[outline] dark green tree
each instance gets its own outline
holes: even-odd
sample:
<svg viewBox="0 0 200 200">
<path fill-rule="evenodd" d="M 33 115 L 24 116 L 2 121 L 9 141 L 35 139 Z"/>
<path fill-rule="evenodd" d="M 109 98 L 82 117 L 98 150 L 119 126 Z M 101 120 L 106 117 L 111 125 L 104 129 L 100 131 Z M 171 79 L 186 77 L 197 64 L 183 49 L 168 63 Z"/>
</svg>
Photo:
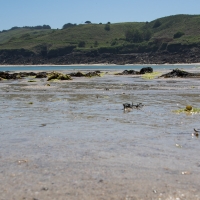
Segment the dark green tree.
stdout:
<svg viewBox="0 0 200 200">
<path fill-rule="evenodd" d="M 159 19 L 157 20 L 156 20 L 153 26 L 153 28 L 157 28 L 157 27 L 161 26 L 162 23 L 161 23 Z"/>
<path fill-rule="evenodd" d="M 81 41 L 78 43 L 78 47 L 85 47 L 86 44 L 85 41 Z"/>
<path fill-rule="evenodd" d="M 91 21 L 85 21 L 85 24 L 91 24 Z"/>
<path fill-rule="evenodd" d="M 108 24 L 106 24 L 104 28 L 106 31 L 110 31 L 110 25 Z"/>
<path fill-rule="evenodd" d="M 143 40 L 143 35 L 141 31 L 137 29 L 136 28 L 133 32 L 133 42 L 138 43 L 142 42 Z"/>
<path fill-rule="evenodd" d="M 43 25 L 43 29 L 50 29 L 52 28 L 48 25 Z"/>
<path fill-rule="evenodd" d="M 132 41 L 133 35 L 133 31 L 131 30 L 127 30 L 125 33 L 126 40 L 128 41 Z"/>
<path fill-rule="evenodd" d="M 68 23 L 66 24 L 64 24 L 62 28 L 63 29 L 65 29 L 71 27 L 76 26 L 76 24 Z"/>
<path fill-rule="evenodd" d="M 132 29 L 134 30 L 127 30 L 125 33 L 126 40 L 131 42 L 138 43 L 142 42 L 144 40 L 143 35 L 143 34 L 140 30 L 136 29 Z"/>
<path fill-rule="evenodd" d="M 185 34 L 184 32 L 178 31 L 178 32 L 174 34 L 174 38 L 179 38 Z"/>
<path fill-rule="evenodd" d="M 13 27 L 9 30 L 14 30 L 19 29 L 21 28 L 16 26 L 14 27 Z"/>
<path fill-rule="evenodd" d="M 152 35 L 152 32 L 148 29 L 144 31 L 143 34 L 143 39 L 147 41 L 149 41 Z"/>
<path fill-rule="evenodd" d="M 97 41 L 94 42 L 94 47 L 97 47 L 99 45 Z"/>
</svg>

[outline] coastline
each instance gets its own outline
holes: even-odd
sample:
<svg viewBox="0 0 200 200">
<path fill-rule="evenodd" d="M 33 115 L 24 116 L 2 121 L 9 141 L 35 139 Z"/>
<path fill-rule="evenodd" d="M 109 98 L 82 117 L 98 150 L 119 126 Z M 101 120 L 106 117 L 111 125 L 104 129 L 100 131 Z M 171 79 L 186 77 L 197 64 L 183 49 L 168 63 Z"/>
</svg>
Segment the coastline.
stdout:
<svg viewBox="0 0 200 200">
<path fill-rule="evenodd" d="M 96 67 L 101 66 L 168 66 L 166 65 L 171 66 L 182 66 L 180 65 L 186 66 L 199 65 L 200 67 L 200 63 L 182 63 L 172 64 L 168 63 L 162 64 L 140 64 L 142 63 L 134 64 L 127 64 L 123 65 L 113 64 L 103 63 L 99 63 L 101 64 L 78 64 L 62 65 L 49 64 L 33 65 L 23 65 L 19 64 L 13 65 L 0 65 L 0 69 L 2 67 L 13 67 L 11 66 L 16 67 L 16 66 L 19 67 L 27 67 L 42 66 L 42 67 L 49 66 L 63 66 L 61 67 L 66 66 L 67 68 L 67 66 L 71 67 L 69 66 L 80 66 L 78 67 L 84 66 L 82 67 L 89 66 L 98 66 Z"/>
</svg>

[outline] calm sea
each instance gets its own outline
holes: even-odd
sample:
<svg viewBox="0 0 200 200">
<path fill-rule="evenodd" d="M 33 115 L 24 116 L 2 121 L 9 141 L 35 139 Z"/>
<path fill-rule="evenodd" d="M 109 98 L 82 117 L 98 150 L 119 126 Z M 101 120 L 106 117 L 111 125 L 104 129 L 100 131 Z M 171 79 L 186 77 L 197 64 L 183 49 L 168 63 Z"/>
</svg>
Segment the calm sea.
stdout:
<svg viewBox="0 0 200 200">
<path fill-rule="evenodd" d="M 16 66 L 0 66 L 0 71 L 47 71 L 66 70 L 123 70 L 127 69 L 128 70 L 132 69 L 135 70 L 139 70 L 144 67 L 147 67 L 148 65 L 108 65 L 98 66 L 100 65 L 93 66 L 89 65 L 79 66 L 74 65 L 70 66 L 28 66 L 23 66 L 17 65 L 19 66 L 14 65 Z M 192 65 L 149 65 L 150 66 L 155 70 L 162 70 L 179 68 L 180 69 L 194 69 L 198 67 L 200 67 L 200 65 L 195 65 L 196 64 Z"/>
</svg>

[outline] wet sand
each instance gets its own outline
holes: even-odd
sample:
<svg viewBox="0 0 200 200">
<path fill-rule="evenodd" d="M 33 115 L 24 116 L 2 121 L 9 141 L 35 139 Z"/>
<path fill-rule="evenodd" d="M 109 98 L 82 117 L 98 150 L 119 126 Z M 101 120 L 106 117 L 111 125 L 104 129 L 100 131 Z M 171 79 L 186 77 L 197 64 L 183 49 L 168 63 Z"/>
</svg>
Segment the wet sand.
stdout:
<svg viewBox="0 0 200 200">
<path fill-rule="evenodd" d="M 172 112 L 189 104 L 199 108 L 200 88 L 199 79 L 162 79 L 146 80 L 138 76 L 116 76 L 111 71 L 102 77 L 86 78 L 75 78 L 71 81 L 50 82 L 50 86 L 46 86 L 46 79 L 39 79 L 32 83 L 25 79 L 14 81 L 0 81 L 0 196 L 0 200 L 15 199 L 41 200 L 52 199 L 68 199 L 72 200 L 87 199 L 120 199 L 124 200 L 149 199 L 190 199 L 195 200 L 200 199 L 200 161 L 199 157 L 200 147 L 200 139 L 192 136 L 193 128 L 199 129 L 200 114 L 189 115 L 183 114 L 176 114 Z M 122 103 L 142 103 L 146 105 L 140 110 L 134 109 L 130 112 L 124 112 Z"/>
</svg>

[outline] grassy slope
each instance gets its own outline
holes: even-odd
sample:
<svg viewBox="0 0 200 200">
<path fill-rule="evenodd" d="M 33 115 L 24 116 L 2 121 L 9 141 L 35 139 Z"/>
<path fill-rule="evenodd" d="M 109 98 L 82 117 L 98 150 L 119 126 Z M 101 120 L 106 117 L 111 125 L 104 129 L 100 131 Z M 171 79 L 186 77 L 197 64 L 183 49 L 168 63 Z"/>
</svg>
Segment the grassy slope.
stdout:
<svg viewBox="0 0 200 200">
<path fill-rule="evenodd" d="M 143 30 L 147 28 L 151 30 L 153 34 L 150 42 L 154 42 L 155 38 L 165 39 L 169 43 L 196 44 L 200 44 L 200 15 L 176 15 L 158 19 L 162 22 L 160 27 L 156 28 L 152 28 L 156 20 L 148 23 L 139 22 L 127 23 L 122 23 L 110 24 L 110 31 L 104 30 L 105 24 L 90 24 L 80 25 L 66 29 L 62 30 L 32 30 L 23 28 L 0 33 L 0 49 L 18 49 L 22 48 L 37 51 L 37 48 L 42 45 L 47 47 L 49 49 L 54 49 L 71 45 L 78 45 L 79 41 L 85 41 L 87 46 L 81 50 L 85 50 L 89 49 L 94 48 L 94 42 L 97 41 L 98 43 L 98 47 L 111 47 L 114 40 L 115 42 L 114 46 L 121 46 L 130 44 L 125 40 L 125 32 L 126 30 L 135 28 Z M 173 39 L 173 35 L 178 31 L 181 31 L 185 33 L 185 35 L 177 39 Z M 144 41 L 142 45 L 146 45 L 149 43 Z"/>
<path fill-rule="evenodd" d="M 40 36 L 37 30 L 37 35 L 33 33 L 36 31 L 30 30 L 25 29 L 15 30 L 14 29 L 15 33 L 11 33 L 14 31 L 9 31 L 5 33 L 0 33 L 0 38 L 2 34 L 4 36 L 0 40 L 1 44 L 0 49 L 12 49 L 19 48 L 34 49 L 35 46 L 47 44 L 50 49 L 55 48 L 62 47 L 70 45 L 78 45 L 79 41 L 86 41 L 86 47 L 84 48 L 89 48 L 94 45 L 94 42 L 97 41 L 99 45 L 97 47 L 106 46 L 110 46 L 110 44 L 115 38 L 119 39 L 120 38 L 125 38 L 124 33 L 126 29 L 133 28 L 139 28 L 145 23 L 120 23 L 118 24 L 111 24 L 110 27 L 111 27 L 110 31 L 104 30 L 105 25 L 97 24 L 92 24 L 80 25 L 66 29 L 60 30 L 49 30 L 41 32 Z M 29 32 L 30 37 L 24 36 Z"/>
<path fill-rule="evenodd" d="M 176 16 L 171 16 L 158 19 L 161 21 L 162 25 L 154 30 L 154 37 L 157 38 L 173 38 L 173 36 L 177 31 L 181 31 L 185 33 L 185 35 L 180 38 L 173 41 L 173 42 L 188 43 L 199 43 L 200 41 L 200 15 L 174 15 Z M 155 20 L 148 24 L 152 27 L 155 22 Z"/>
</svg>

